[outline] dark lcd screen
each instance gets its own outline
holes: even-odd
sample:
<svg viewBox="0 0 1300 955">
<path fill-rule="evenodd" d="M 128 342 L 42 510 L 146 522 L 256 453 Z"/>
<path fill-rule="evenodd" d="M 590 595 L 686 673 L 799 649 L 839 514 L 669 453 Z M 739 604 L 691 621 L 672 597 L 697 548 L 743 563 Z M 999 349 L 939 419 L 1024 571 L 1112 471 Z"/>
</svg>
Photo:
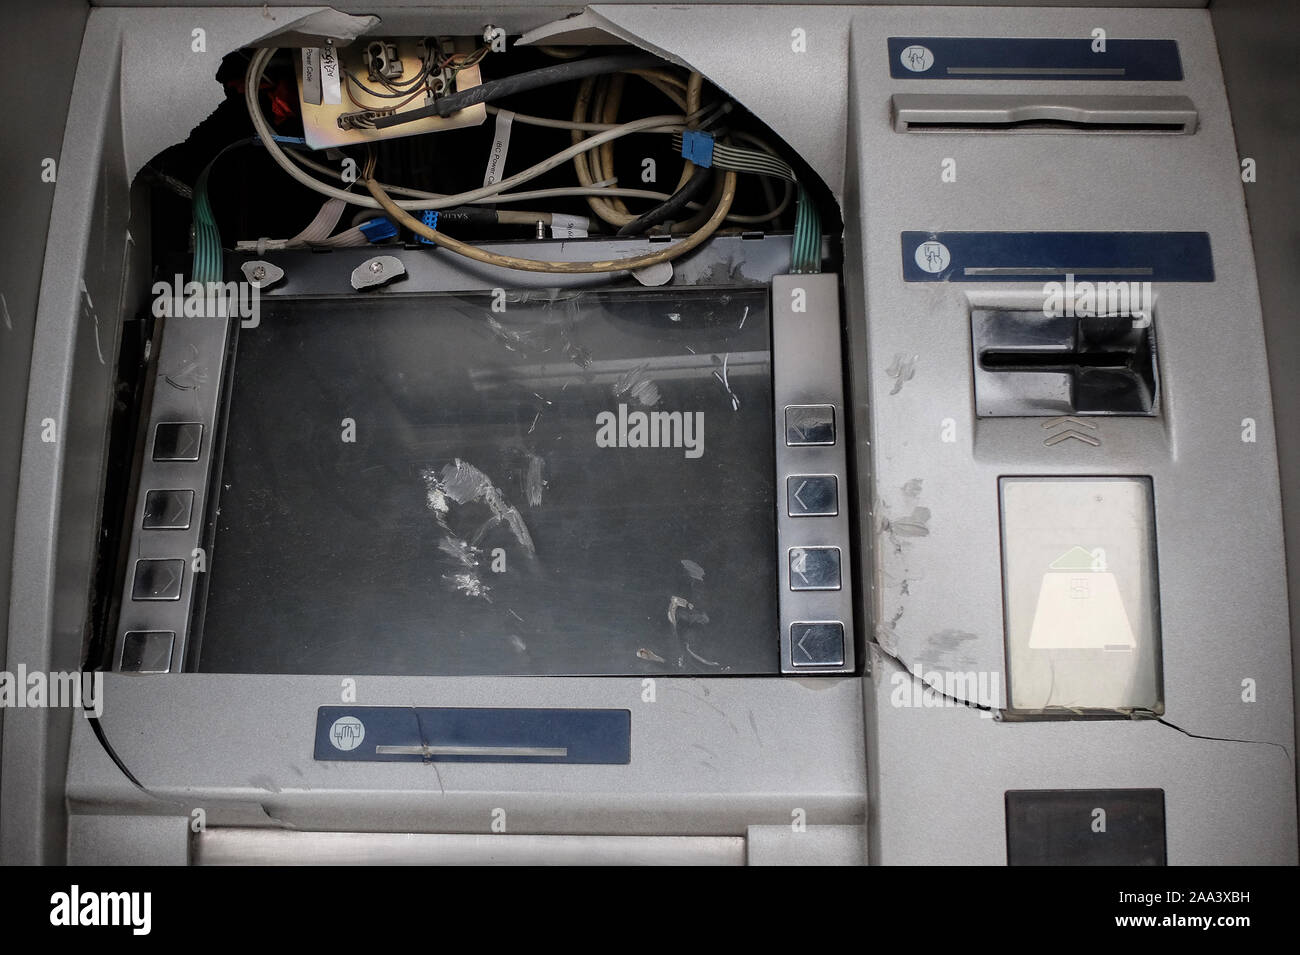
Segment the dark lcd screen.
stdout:
<svg viewBox="0 0 1300 955">
<path fill-rule="evenodd" d="M 770 332 L 766 288 L 354 296 L 347 299 L 263 299 L 259 326 L 240 329 L 234 351 L 197 669 L 208 672 L 374 674 L 755 674 L 779 672 Z"/>
</svg>

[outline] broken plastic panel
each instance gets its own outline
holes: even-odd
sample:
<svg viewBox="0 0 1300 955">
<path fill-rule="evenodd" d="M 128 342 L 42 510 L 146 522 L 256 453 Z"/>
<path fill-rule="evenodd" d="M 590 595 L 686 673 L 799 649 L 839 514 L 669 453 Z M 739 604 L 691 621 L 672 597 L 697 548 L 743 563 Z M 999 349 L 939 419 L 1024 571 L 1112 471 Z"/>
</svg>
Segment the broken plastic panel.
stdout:
<svg viewBox="0 0 1300 955">
<path fill-rule="evenodd" d="M 1149 478 L 1001 478 L 1000 485 L 1009 709 L 1012 715 L 1049 717 L 1159 715 L 1163 713 L 1159 615 L 1152 492 Z"/>
</svg>

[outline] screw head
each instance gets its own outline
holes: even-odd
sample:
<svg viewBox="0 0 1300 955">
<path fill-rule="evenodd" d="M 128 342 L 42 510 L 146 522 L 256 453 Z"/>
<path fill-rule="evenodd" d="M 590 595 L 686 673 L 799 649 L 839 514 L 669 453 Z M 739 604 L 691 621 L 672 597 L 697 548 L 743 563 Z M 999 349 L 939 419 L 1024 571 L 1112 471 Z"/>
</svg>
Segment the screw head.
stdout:
<svg viewBox="0 0 1300 955">
<path fill-rule="evenodd" d="M 383 268 L 383 262 L 376 260 L 369 263 L 369 268 L 371 272 L 376 273 L 382 272 Z"/>
<path fill-rule="evenodd" d="M 252 271 L 252 275 L 255 280 L 260 281 L 266 277 L 266 268 L 262 265 L 256 265 Z"/>
</svg>

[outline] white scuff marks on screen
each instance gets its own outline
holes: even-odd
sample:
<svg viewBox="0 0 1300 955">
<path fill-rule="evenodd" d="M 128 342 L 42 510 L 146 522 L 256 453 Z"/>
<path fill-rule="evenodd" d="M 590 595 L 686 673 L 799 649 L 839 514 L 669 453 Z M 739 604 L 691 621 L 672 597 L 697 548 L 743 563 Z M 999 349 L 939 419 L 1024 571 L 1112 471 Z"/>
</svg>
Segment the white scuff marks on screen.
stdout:
<svg viewBox="0 0 1300 955">
<path fill-rule="evenodd" d="M 452 534 L 447 534 L 439 543 L 439 549 L 450 557 L 466 567 L 477 567 L 481 552 L 479 548 L 475 547 L 462 539 Z"/>
<path fill-rule="evenodd" d="M 566 331 L 563 347 L 563 353 L 571 362 L 580 368 L 586 369 L 592 362 L 593 357 L 589 349 L 568 337 L 568 333 Z"/>
<path fill-rule="evenodd" d="M 540 404 L 527 431 L 529 435 L 533 434 L 544 412 L 553 406 L 553 402 L 536 392 L 532 392 L 533 396 Z"/>
<path fill-rule="evenodd" d="M 431 470 L 426 470 L 421 473 L 427 487 L 427 507 L 434 512 L 440 525 L 449 511 L 449 505 L 446 496 L 438 485 L 436 475 Z"/>
<path fill-rule="evenodd" d="M 680 558 L 677 563 L 684 576 L 684 586 L 670 596 L 666 615 L 672 638 L 676 646 L 676 658 L 672 661 L 678 669 L 685 669 L 689 659 L 703 666 L 727 672 L 732 669 L 731 665 L 714 658 L 715 654 L 710 651 L 710 617 L 705 608 L 708 602 L 707 589 L 704 584 L 706 573 L 704 568 L 696 559 Z M 638 650 L 637 657 L 653 662 L 665 662 L 656 655 L 649 656 Z"/>
<path fill-rule="evenodd" d="M 525 479 L 525 491 L 527 500 L 530 507 L 537 507 L 541 505 L 545 486 L 545 482 L 543 474 L 543 459 L 535 454 L 527 454 L 527 467 Z"/>
<path fill-rule="evenodd" d="M 535 545 L 518 509 L 509 503 L 504 494 L 482 470 L 459 458 L 437 470 L 428 467 L 420 472 L 426 491 L 426 504 L 444 534 L 438 545 L 439 550 L 454 564 L 453 571 L 443 577 L 458 593 L 491 602 L 490 587 L 482 577 L 483 549 L 478 545 L 492 528 L 504 524 L 529 557 L 535 556 Z M 453 506 L 469 508 L 473 504 L 486 508 L 487 517 L 472 534 L 458 533 L 451 524 Z M 536 503 L 541 504 L 540 486 L 536 495 Z M 537 481 L 541 481 L 540 460 Z M 473 512 L 466 512 L 467 520 Z"/>
<path fill-rule="evenodd" d="M 443 494 L 447 500 L 456 504 L 482 503 L 487 506 L 490 516 L 469 540 L 476 545 L 490 529 L 504 523 L 529 556 L 535 556 L 535 545 L 518 509 L 509 503 L 504 494 L 483 471 L 457 457 L 452 464 L 445 465 L 438 476 L 432 478 L 429 469 L 421 473 L 428 487 L 432 479 L 432 487 Z"/>
<path fill-rule="evenodd" d="M 687 628 L 702 626 L 709 623 L 709 615 L 698 608 L 690 601 L 678 595 L 671 595 L 667 615 L 673 635 L 677 639 L 687 655 L 704 665 L 725 670 L 730 668 L 724 666 L 719 662 L 708 659 L 696 651 L 686 637 Z M 683 666 L 684 661 L 680 656 L 677 662 L 679 668 Z"/>
<path fill-rule="evenodd" d="M 723 666 L 720 662 L 707 659 L 695 651 L 687 641 L 685 645 L 686 652 L 694 659 L 701 664 L 726 670 L 731 668 Z"/>
<path fill-rule="evenodd" d="M 491 602 L 491 598 L 487 596 L 491 588 L 483 583 L 477 572 L 464 572 L 452 576 L 452 580 L 457 590 L 471 597 L 481 597 Z"/>
<path fill-rule="evenodd" d="M 714 365 L 713 377 L 718 380 L 725 390 L 731 402 L 733 411 L 739 411 L 740 407 L 739 399 L 731 387 L 728 373 L 729 353 L 719 359 L 717 355 L 712 355 L 711 359 Z"/>
<path fill-rule="evenodd" d="M 613 395 L 617 397 L 630 396 L 643 406 L 650 407 L 657 405 L 660 399 L 660 393 L 657 384 L 647 374 L 647 363 L 642 363 L 628 370 L 615 381 L 613 387 Z"/>
<path fill-rule="evenodd" d="M 517 330 L 506 326 L 488 314 L 486 321 L 489 328 L 498 338 L 507 349 L 513 351 L 530 351 L 536 349 L 539 341 L 538 329 Z"/>
</svg>

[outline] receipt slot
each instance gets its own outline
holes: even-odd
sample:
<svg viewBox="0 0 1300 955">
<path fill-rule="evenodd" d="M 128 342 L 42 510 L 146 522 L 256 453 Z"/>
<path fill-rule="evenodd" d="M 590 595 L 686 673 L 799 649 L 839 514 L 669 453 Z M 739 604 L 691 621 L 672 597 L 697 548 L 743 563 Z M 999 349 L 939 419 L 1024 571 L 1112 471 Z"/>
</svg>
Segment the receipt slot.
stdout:
<svg viewBox="0 0 1300 955">
<path fill-rule="evenodd" d="M 1163 713 L 1160 661 L 1160 639 L 1151 481 L 1145 478 L 1002 478 L 1000 482 L 1009 715 L 1025 717 L 1157 716 Z"/>
</svg>

